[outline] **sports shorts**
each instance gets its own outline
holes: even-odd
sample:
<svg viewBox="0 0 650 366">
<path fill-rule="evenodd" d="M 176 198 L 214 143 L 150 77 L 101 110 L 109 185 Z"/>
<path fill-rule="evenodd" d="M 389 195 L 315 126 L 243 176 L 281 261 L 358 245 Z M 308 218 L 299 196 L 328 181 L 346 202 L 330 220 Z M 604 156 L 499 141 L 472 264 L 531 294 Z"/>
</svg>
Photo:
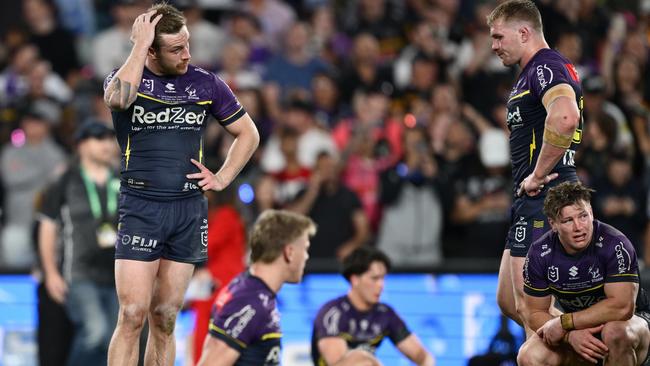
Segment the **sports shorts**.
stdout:
<svg viewBox="0 0 650 366">
<path fill-rule="evenodd" d="M 208 228 L 207 219 L 207 200 L 203 195 L 187 198 L 165 201 L 152 200 L 122 192 L 119 201 L 119 216 L 115 258 L 145 261 L 152 261 L 162 258 L 178 262 L 193 263 L 204 262 L 207 258 L 207 233 Z"/>
<path fill-rule="evenodd" d="M 531 244 L 538 239 L 551 228 L 543 212 L 543 204 L 545 195 L 539 195 L 534 197 L 526 196 L 519 197 L 515 199 L 511 207 L 511 219 L 510 228 L 507 236 L 505 249 L 510 249 L 510 255 L 513 257 L 525 257 Z"/>
</svg>

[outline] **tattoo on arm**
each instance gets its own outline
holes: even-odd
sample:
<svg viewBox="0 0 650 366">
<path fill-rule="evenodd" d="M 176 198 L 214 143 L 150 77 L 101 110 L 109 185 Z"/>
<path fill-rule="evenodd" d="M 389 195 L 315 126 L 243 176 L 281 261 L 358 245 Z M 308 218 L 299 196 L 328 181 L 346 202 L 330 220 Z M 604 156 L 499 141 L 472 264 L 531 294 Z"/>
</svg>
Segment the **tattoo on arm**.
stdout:
<svg viewBox="0 0 650 366">
<path fill-rule="evenodd" d="M 129 106 L 135 99 L 137 95 L 136 93 L 132 93 L 133 89 L 130 83 L 121 79 L 116 77 L 109 85 L 105 93 L 105 100 L 108 105 L 111 109 L 123 110 L 129 107 Z"/>
</svg>

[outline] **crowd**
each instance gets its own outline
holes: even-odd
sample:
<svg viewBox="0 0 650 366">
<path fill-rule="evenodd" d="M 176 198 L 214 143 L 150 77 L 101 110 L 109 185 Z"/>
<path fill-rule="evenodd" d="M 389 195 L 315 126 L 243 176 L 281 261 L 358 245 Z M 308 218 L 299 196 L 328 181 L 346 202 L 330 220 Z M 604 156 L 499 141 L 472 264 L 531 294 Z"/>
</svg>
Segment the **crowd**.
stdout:
<svg viewBox="0 0 650 366">
<path fill-rule="evenodd" d="M 507 230 L 512 196 L 505 103 L 517 70 L 504 67 L 490 49 L 490 34 L 484 18 L 497 2 L 480 0 L 365 0 L 343 1 L 311 0 L 261 0 L 217 1 L 171 0 L 188 18 L 192 63 L 216 73 L 234 92 L 257 126 L 262 138 L 260 148 L 235 183 L 234 220 L 246 226 L 265 208 L 282 208 L 309 215 L 319 227 L 310 250 L 313 262 L 340 260 L 361 244 L 373 244 L 387 253 L 397 268 L 433 268 L 449 258 L 500 258 Z M 146 0 L 92 1 L 26 0 L 7 7 L 14 21 L 2 25 L 0 48 L 0 179 L 2 183 L 2 221 L 0 241 L 0 269 L 28 270 L 36 260 L 34 228 L 42 189 L 59 176 L 78 148 L 73 133 L 88 119 L 111 125 L 110 110 L 104 105 L 102 83 L 108 74 L 123 63 L 132 48 L 129 38 L 133 21 L 152 4 Z M 649 1 L 541 0 L 536 2 L 542 13 L 547 41 L 574 62 L 584 89 L 584 139 L 574 159 L 583 182 L 596 189 L 594 205 L 595 215 L 621 229 L 631 240 L 643 261 L 650 263 L 646 198 L 650 184 L 650 93 L 649 31 L 650 9 Z M 204 142 L 205 165 L 213 171 L 222 164 L 230 138 L 216 123 L 209 127 Z M 210 223 L 211 230 L 220 230 L 220 218 Z M 118 146 L 114 147 L 115 163 L 119 162 Z"/>
</svg>

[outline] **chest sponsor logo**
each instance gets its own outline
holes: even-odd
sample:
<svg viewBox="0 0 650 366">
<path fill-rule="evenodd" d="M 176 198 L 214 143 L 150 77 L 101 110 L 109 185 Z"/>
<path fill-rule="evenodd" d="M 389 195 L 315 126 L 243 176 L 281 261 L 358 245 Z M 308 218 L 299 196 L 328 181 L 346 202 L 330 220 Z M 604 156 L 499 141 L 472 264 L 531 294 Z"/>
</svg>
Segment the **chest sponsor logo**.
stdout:
<svg viewBox="0 0 650 366">
<path fill-rule="evenodd" d="M 579 271 L 578 272 L 578 268 L 576 266 L 572 266 L 569 270 L 570 279 L 576 279 Z"/>
<path fill-rule="evenodd" d="M 592 295 L 584 295 L 582 296 L 577 296 L 573 298 L 569 299 L 559 299 L 560 303 L 565 307 L 577 309 L 584 309 L 589 307 L 593 305 L 604 298 L 604 296 L 599 297 Z"/>
<path fill-rule="evenodd" d="M 553 282 L 557 282 L 559 278 L 559 271 L 558 267 L 554 266 L 550 266 L 549 268 L 548 266 L 548 272 L 547 277 L 549 281 Z"/>
<path fill-rule="evenodd" d="M 543 64 L 545 65 L 538 65 L 536 68 L 537 79 L 538 79 L 541 90 L 544 90 L 553 80 L 554 75 L 552 70 L 548 67 L 547 68 L 547 64 Z"/>
<path fill-rule="evenodd" d="M 519 106 L 517 106 L 512 112 L 508 111 L 507 116 L 507 122 L 508 126 L 512 126 L 521 124 L 523 121 L 520 111 Z"/>
<path fill-rule="evenodd" d="M 169 107 L 157 112 L 150 111 L 146 111 L 144 107 L 138 105 L 134 105 L 131 122 L 143 124 L 164 123 L 191 124 L 202 125 L 206 117 L 206 113 L 205 109 L 202 113 L 198 113 L 188 110 L 184 107 Z"/>
</svg>

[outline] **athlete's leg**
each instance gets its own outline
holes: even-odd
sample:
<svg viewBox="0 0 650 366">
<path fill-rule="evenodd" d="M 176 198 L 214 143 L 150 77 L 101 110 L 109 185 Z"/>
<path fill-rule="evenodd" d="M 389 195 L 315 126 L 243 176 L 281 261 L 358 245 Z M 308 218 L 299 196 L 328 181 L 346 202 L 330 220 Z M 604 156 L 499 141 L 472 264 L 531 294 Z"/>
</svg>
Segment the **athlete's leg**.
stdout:
<svg viewBox="0 0 650 366">
<path fill-rule="evenodd" d="M 139 337 L 150 306 L 153 287 L 159 265 L 159 260 L 150 262 L 121 259 L 115 259 L 115 270 L 116 288 L 120 307 L 117 324 L 109 347 L 108 358 L 108 365 L 121 366 L 137 365 L 139 345 Z"/>
<path fill-rule="evenodd" d="M 632 366 L 641 365 L 647 356 L 648 348 L 648 343 L 650 340 L 650 332 L 648 329 L 648 323 L 643 319 L 635 315 L 629 321 L 616 321 L 606 323 L 601 333 L 603 342 L 608 346 L 608 355 L 605 361 L 606 366 L 620 365 L 621 366 Z"/>
<path fill-rule="evenodd" d="M 149 311 L 149 335 L 147 343 L 145 358 L 145 365 L 174 365 L 175 348 L 174 328 L 177 315 L 183 304 L 183 299 L 194 269 L 194 264 L 176 262 L 161 258 Z"/>
<path fill-rule="evenodd" d="M 516 307 L 514 291 L 512 275 L 510 249 L 505 249 L 502 256 L 499 271 L 497 293 L 497 302 L 503 314 L 509 318 L 517 322 L 518 324 L 523 325 L 523 323 L 519 315 L 516 310 Z"/>
<path fill-rule="evenodd" d="M 517 365 L 522 366 L 558 366 L 562 365 L 565 357 L 564 353 L 561 348 L 551 348 L 546 345 L 540 337 L 534 334 L 522 345 L 518 353 L 517 360 Z"/>
</svg>

